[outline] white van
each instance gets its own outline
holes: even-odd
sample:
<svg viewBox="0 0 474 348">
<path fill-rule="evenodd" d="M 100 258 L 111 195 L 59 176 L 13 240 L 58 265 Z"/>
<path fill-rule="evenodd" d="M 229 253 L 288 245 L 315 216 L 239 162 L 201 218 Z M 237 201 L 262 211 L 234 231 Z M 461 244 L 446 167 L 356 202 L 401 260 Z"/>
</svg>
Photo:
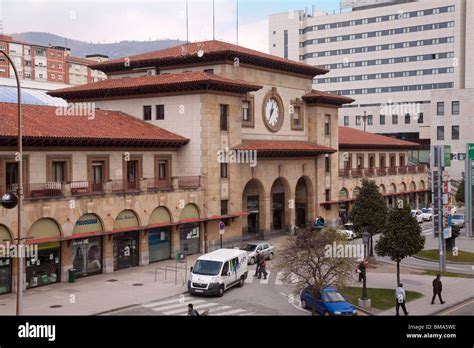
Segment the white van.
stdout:
<svg viewBox="0 0 474 348">
<path fill-rule="evenodd" d="M 188 284 L 188 290 L 190 294 L 214 295 L 223 296 L 224 291 L 235 285 L 242 287 L 248 275 L 247 256 L 245 251 L 237 249 L 220 249 L 201 256 L 196 261 L 194 267 L 191 267 L 191 275 Z"/>
</svg>

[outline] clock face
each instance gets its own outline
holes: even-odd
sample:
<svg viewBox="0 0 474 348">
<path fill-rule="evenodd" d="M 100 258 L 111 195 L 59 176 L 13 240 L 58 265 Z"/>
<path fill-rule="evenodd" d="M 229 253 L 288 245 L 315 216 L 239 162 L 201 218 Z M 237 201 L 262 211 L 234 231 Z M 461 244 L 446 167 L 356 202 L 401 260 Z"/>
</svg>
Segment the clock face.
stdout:
<svg viewBox="0 0 474 348">
<path fill-rule="evenodd" d="M 280 119 L 280 114 L 279 105 L 275 98 L 269 98 L 266 104 L 265 111 L 265 118 L 267 123 L 271 128 L 275 128 L 278 124 Z"/>
</svg>

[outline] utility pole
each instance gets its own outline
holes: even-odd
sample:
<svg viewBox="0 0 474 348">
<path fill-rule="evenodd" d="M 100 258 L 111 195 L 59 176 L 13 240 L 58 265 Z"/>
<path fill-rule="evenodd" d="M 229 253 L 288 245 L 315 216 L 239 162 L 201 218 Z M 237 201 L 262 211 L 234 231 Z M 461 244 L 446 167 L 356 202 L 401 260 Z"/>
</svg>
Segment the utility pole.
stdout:
<svg viewBox="0 0 474 348">
<path fill-rule="evenodd" d="M 443 176 L 445 168 L 444 161 L 444 145 L 436 145 L 431 147 L 432 167 L 432 191 L 433 211 L 434 215 L 433 224 L 434 236 L 438 235 L 439 259 L 439 272 L 442 273 L 446 271 L 446 245 L 444 237 L 443 225 L 444 221 L 443 202 L 443 196 L 444 178 Z"/>
</svg>

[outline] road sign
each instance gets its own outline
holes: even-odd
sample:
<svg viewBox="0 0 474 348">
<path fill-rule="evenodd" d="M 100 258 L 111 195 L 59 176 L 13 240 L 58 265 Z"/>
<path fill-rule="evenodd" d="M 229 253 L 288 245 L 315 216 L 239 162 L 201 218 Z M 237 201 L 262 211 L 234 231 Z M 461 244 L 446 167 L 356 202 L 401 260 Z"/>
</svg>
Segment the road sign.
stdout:
<svg viewBox="0 0 474 348">
<path fill-rule="evenodd" d="M 220 221 L 219 224 L 219 234 L 222 235 L 224 234 L 225 230 L 225 223 L 222 221 Z"/>
<path fill-rule="evenodd" d="M 467 144 L 467 155 L 469 159 L 474 159 L 474 144 L 470 143 L 471 144 Z"/>
<path fill-rule="evenodd" d="M 452 153 L 451 158 L 452 161 L 463 161 L 467 158 L 467 154 L 465 153 Z"/>
<path fill-rule="evenodd" d="M 444 145 L 444 166 L 446 167 L 450 167 L 451 165 L 451 145 Z"/>
<path fill-rule="evenodd" d="M 453 237 L 452 236 L 452 229 L 451 227 L 447 227 L 443 229 L 443 238 L 446 239 Z"/>
</svg>

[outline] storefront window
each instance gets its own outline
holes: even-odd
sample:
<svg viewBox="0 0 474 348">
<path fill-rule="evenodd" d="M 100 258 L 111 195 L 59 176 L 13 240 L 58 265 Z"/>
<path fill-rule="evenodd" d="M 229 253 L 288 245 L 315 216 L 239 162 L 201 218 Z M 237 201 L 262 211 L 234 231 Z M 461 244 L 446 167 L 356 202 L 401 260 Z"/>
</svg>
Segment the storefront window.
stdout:
<svg viewBox="0 0 474 348">
<path fill-rule="evenodd" d="M 11 260 L 8 258 L 0 258 L 0 296 L 1 294 L 10 293 L 11 291 L 11 281 L 12 277 L 11 268 Z"/>
<path fill-rule="evenodd" d="M 73 267 L 76 271 L 76 275 L 79 277 L 102 273 L 102 237 L 94 237 L 92 238 L 78 239 L 73 241 Z"/>
<path fill-rule="evenodd" d="M 149 263 L 172 258 L 171 257 L 171 241 L 170 243 L 171 236 L 171 232 L 169 227 L 165 228 L 158 228 L 149 230 L 148 234 L 149 256 Z"/>
<path fill-rule="evenodd" d="M 38 244 L 38 253 L 37 258 L 26 258 L 26 274 L 27 288 L 59 282 L 60 266 L 60 242 L 53 242 L 51 243 Z"/>
</svg>

